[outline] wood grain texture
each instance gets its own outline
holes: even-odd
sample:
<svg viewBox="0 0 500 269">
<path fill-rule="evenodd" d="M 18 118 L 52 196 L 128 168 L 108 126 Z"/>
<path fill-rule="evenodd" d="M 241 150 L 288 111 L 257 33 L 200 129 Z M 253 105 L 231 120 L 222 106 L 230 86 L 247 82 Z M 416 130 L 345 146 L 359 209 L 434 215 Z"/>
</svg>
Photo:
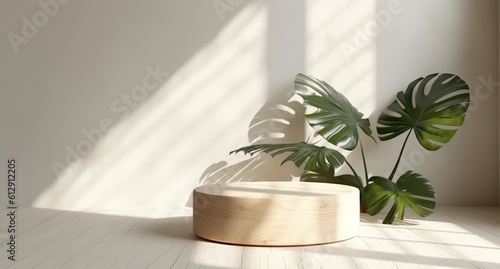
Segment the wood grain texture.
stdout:
<svg viewBox="0 0 500 269">
<path fill-rule="evenodd" d="M 196 235 L 209 240 L 233 244 L 264 246 L 292 246 L 328 243 L 349 239 L 356 236 L 359 224 L 359 190 L 353 187 L 334 184 L 299 182 L 239 182 L 235 183 L 206 185 L 196 188 L 193 192 L 194 207 L 193 212 L 193 230 Z"/>
<path fill-rule="evenodd" d="M 13 262 L 7 259 L 7 210 L 0 208 L 0 269 L 24 269 L 28 268 L 45 269 L 89 269 L 135 269 L 139 268 L 156 269 L 265 269 L 284 268 L 288 269 L 377 268 L 413 268 L 438 269 L 475 268 L 500 269 L 500 207 L 438 207 L 435 213 L 423 219 L 408 210 L 405 215 L 406 221 L 388 225 L 381 224 L 384 215 L 372 216 L 361 213 L 358 235 L 351 239 L 330 244 L 295 247 L 258 247 L 223 244 L 202 240 L 194 235 L 192 229 L 192 212 L 188 210 L 172 210 L 165 208 L 127 209 L 110 213 L 92 213 L 54 210 L 38 208 L 19 208 L 17 222 L 17 260 Z"/>
</svg>

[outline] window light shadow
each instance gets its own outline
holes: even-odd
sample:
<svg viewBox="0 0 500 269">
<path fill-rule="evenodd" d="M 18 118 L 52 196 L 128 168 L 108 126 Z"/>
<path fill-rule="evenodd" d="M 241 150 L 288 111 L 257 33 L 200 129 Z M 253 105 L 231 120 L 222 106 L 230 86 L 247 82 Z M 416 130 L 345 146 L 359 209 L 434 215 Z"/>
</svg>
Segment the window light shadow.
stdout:
<svg viewBox="0 0 500 269">
<path fill-rule="evenodd" d="M 214 156 L 224 156 L 244 138 L 244 132 L 239 135 L 227 130 L 245 130 L 245 118 L 250 119 L 256 103 L 263 102 L 267 96 L 265 60 L 265 42 L 259 42 L 266 33 L 267 11 L 265 5 L 257 1 L 243 5 L 212 41 L 196 53 L 167 79 L 154 93 L 129 115 L 116 124 L 94 147 L 92 154 L 75 162 L 60 174 L 55 182 L 36 198 L 33 206 L 40 207 L 92 211 L 101 208 L 154 207 L 183 208 L 192 189 L 198 185 L 198 179 L 206 165 L 213 161 Z"/>
</svg>

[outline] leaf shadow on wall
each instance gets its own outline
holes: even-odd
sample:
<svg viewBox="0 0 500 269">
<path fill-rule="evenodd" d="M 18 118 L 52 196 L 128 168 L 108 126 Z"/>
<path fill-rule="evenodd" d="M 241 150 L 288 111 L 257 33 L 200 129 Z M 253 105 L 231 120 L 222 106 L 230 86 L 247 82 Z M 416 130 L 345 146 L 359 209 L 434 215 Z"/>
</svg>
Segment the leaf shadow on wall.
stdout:
<svg viewBox="0 0 500 269">
<path fill-rule="evenodd" d="M 299 102 L 295 100 L 280 98 L 282 99 L 268 100 L 255 115 L 249 124 L 248 137 L 249 144 L 263 144 L 292 143 L 304 141 L 304 126 L 305 122 L 303 105 Z M 226 160 L 222 160 L 207 167 L 200 177 L 199 181 L 200 185 L 236 182 L 261 181 L 292 181 L 300 176 L 302 170 L 298 168 L 291 162 L 282 163 L 286 156 L 285 154 L 273 158 L 268 153 L 262 153 L 250 157 L 246 156 L 244 160 L 231 164 Z M 193 206 L 192 193 L 185 206 Z M 243 155 L 241 152 L 237 155 Z"/>
</svg>

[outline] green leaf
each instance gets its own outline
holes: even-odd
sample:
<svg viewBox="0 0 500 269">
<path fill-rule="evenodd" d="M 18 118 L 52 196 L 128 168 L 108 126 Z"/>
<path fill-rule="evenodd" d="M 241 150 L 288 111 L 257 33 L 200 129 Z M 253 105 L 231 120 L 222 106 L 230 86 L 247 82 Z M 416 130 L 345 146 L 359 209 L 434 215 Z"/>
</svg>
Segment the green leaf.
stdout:
<svg viewBox="0 0 500 269">
<path fill-rule="evenodd" d="M 403 220 L 406 206 L 408 206 L 416 213 L 420 216 L 424 217 L 432 213 L 435 206 L 435 193 L 429 181 L 421 175 L 412 171 L 408 171 L 400 177 L 396 183 L 382 177 L 374 177 L 370 178 L 369 183 L 365 189 L 364 199 L 367 206 L 367 212 L 371 215 L 378 214 L 387 204 L 392 199 L 394 199 L 394 203 L 383 222 L 385 224 L 391 224 L 396 219 Z"/>
<path fill-rule="evenodd" d="M 399 92 L 395 101 L 387 107 L 386 111 L 383 112 L 378 119 L 377 133 L 382 141 L 388 140 L 398 136 L 403 133 L 410 130 L 414 130 L 418 141 L 422 146 L 428 150 L 435 151 L 442 147 L 445 143 L 449 142 L 456 132 L 457 128 L 463 124 L 470 100 L 469 89 L 468 85 L 459 77 L 455 75 L 446 73 L 442 74 L 432 74 L 424 78 L 420 78 L 410 83 L 405 92 Z"/>
<path fill-rule="evenodd" d="M 309 171 L 305 171 L 301 177 L 301 181 L 310 182 L 314 182 L 329 183 L 347 185 L 352 186 L 358 188 L 360 192 L 360 196 L 363 197 L 364 193 L 364 187 L 362 182 L 360 178 L 353 175 L 346 174 L 337 176 L 333 173 L 315 172 Z"/>
<path fill-rule="evenodd" d="M 240 152 L 252 155 L 258 153 L 264 152 L 269 154 L 273 157 L 285 153 L 291 153 L 282 163 L 282 164 L 288 161 L 292 161 L 299 168 L 304 162 L 305 164 L 304 170 L 331 172 L 343 165 L 345 161 L 345 157 L 339 152 L 333 149 L 308 144 L 303 142 L 298 143 L 276 144 L 258 144 L 240 148 L 230 152 L 230 154 Z"/>
<path fill-rule="evenodd" d="M 362 115 L 348 100 L 345 96 L 338 92 L 331 86 L 325 82 L 304 74 L 298 74 L 295 79 L 295 87 L 297 92 L 304 100 L 304 105 L 312 107 L 316 109 L 314 113 L 306 114 L 306 118 L 310 126 L 320 135 L 333 144 L 347 150 L 352 150 L 357 146 L 359 138 L 358 127 L 367 135 L 373 139 L 369 120 Z M 304 87 L 314 90 L 313 94 L 309 91 L 303 91 Z"/>
</svg>

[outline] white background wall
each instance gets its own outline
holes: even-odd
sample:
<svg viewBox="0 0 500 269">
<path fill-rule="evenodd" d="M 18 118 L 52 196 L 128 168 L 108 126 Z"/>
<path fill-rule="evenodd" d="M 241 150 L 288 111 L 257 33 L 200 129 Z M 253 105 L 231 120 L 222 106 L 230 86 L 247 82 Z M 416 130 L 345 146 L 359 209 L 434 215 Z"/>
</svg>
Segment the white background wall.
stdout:
<svg viewBox="0 0 500 269">
<path fill-rule="evenodd" d="M 438 72 L 456 73 L 468 83 L 473 97 L 468 118 L 453 140 L 439 151 L 431 153 L 423 150 L 413 138 L 405 151 L 402 166 L 421 173 L 431 181 L 436 190 L 438 205 L 491 205 L 497 203 L 498 190 L 498 102 L 498 48 L 497 1 L 473 2 L 469 1 L 337 1 L 333 4 L 322 1 L 311 1 L 308 16 L 307 68 L 309 73 L 319 76 L 347 95 L 349 99 L 367 115 L 371 115 L 373 127 L 381 110 L 393 100 L 396 92 L 405 89 L 408 83 L 419 77 Z M 378 142 L 377 147 L 367 139 L 365 146 L 369 152 L 367 158 L 369 169 L 373 174 L 390 174 L 403 140 L 401 136 L 398 141 Z M 360 152 L 354 152 L 350 157 L 360 160 Z M 481 81 L 492 82 L 492 86 L 485 87 Z M 362 165 L 359 160 L 356 165 L 361 172 Z"/>
<path fill-rule="evenodd" d="M 492 37 L 498 36 L 498 29 L 494 22 L 498 17 L 495 1 L 477 3 L 468 1 L 442 2 L 436 5 L 425 1 L 413 8 L 409 2 L 408 8 L 415 12 L 408 16 L 404 13 L 397 19 L 402 22 L 387 32 L 388 36 L 382 36 L 379 43 L 378 88 L 395 87 L 390 79 L 399 65 L 404 71 L 400 79 L 411 80 L 410 75 L 419 73 L 423 75 L 435 72 L 448 72 L 458 74 L 468 83 L 471 91 L 471 104 L 466 122 L 449 145 L 426 159 L 424 164 L 417 168 L 432 181 L 438 196 L 438 201 L 444 204 L 465 205 L 495 204 L 495 189 L 498 173 L 496 168 L 498 163 L 498 133 L 495 128 L 498 123 L 498 105 L 496 101 L 498 94 L 498 43 Z M 401 37 L 391 39 L 389 35 L 397 35 Z M 388 99 L 381 97 L 382 102 Z M 409 52 L 406 48 L 411 48 Z"/>
<path fill-rule="evenodd" d="M 483 78 L 498 81 L 498 1 L 328 1 L 324 0 L 284 1 L 180 1 L 75 1 L 49 6 L 54 13 L 44 22 L 43 9 L 37 1 L 5 1 L 0 4 L 1 65 L 0 84 L 3 95 L 0 102 L 0 121 L 3 127 L 0 153 L 4 162 L 12 156 L 18 160 L 19 204 L 58 208 L 76 207 L 82 209 L 101 207 L 183 206 L 188 203 L 191 190 L 201 183 L 223 180 L 290 180 L 301 173 L 291 165 L 279 166 L 279 161 L 267 162 L 265 157 L 228 156 L 229 151 L 253 141 L 298 141 L 304 138 L 302 111 L 298 102 L 287 100 L 293 89 L 293 76 L 299 72 L 305 72 L 329 82 L 374 120 L 382 108 L 414 78 L 436 72 L 451 72 L 460 75 L 470 86 L 473 94 L 480 96 L 465 124 L 453 140 L 440 151 L 418 160 L 422 153 L 413 142 L 407 150 L 409 164 L 432 181 L 441 205 L 495 205 L 498 201 L 498 91 L 477 90 Z M 401 140 L 371 146 L 366 140 L 370 168 L 373 173 L 383 174 L 392 168 Z M 12 46 L 13 33 L 18 35 L 23 43 Z M 36 33 L 26 25 L 37 19 Z M 149 69 L 158 69 L 164 74 L 154 77 Z M 347 53 L 345 49 L 347 45 L 356 48 Z M 1 183 L 0 190 L 5 193 L 6 183 Z"/>
</svg>

